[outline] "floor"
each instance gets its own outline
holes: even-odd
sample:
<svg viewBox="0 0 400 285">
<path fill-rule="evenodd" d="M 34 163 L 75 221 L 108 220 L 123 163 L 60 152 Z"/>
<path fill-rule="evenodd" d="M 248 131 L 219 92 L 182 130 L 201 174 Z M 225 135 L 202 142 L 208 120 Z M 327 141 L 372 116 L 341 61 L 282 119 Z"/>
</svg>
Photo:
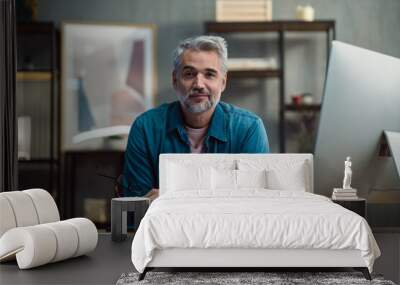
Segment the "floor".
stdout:
<svg viewBox="0 0 400 285">
<path fill-rule="evenodd" d="M 122 273 L 131 272 L 135 270 L 130 259 L 130 250 L 133 237 L 129 237 L 126 241 L 118 243 L 112 242 L 110 234 L 100 234 L 97 249 L 87 255 L 74 258 L 55 263 L 53 263 L 31 269 L 23 270 L 19 270 L 15 261 L 0 264 L 0 285 L 22 285 L 29 284 L 33 285 L 54 284 L 91 284 L 95 285 L 106 284 L 115 284 Z"/>
<path fill-rule="evenodd" d="M 386 279 L 391 280 L 397 284 L 400 284 L 400 230 L 374 230 L 374 235 L 377 242 L 381 251 L 381 257 L 376 260 L 374 267 L 374 272 L 383 274 Z"/>
<path fill-rule="evenodd" d="M 87 256 L 80 257 L 53 264 L 48 265 L 29 270 L 19 270 L 14 262 L 5 263 L 0 265 L 0 284 L 67 284 L 114 284 L 118 278 L 122 273 L 135 271 L 130 260 L 130 248 L 132 236 L 127 241 L 120 243 L 112 243 L 109 234 L 100 234 L 99 245 L 97 250 Z M 385 279 L 391 280 L 397 284 L 400 284 L 400 231 L 394 232 L 387 231 L 375 231 L 374 234 L 383 255 L 376 262 L 374 268 L 374 273 L 379 273 L 384 275 Z"/>
</svg>

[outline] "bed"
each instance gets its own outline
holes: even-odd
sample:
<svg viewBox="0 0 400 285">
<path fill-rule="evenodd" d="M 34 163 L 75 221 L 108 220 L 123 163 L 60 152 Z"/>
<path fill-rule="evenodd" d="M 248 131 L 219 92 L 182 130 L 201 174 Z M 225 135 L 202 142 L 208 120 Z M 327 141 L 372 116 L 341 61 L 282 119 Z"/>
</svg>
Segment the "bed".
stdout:
<svg viewBox="0 0 400 285">
<path fill-rule="evenodd" d="M 136 233 L 132 245 L 132 261 L 136 269 L 141 273 L 138 279 L 143 279 L 147 271 L 155 268 L 188 267 L 233 267 L 241 270 L 245 268 L 296 267 L 351 267 L 362 271 L 366 278 L 370 280 L 374 261 L 381 254 L 366 219 L 332 202 L 329 198 L 319 195 L 313 194 L 313 156 L 308 154 L 163 154 L 160 157 L 160 196 L 151 204 Z"/>
</svg>

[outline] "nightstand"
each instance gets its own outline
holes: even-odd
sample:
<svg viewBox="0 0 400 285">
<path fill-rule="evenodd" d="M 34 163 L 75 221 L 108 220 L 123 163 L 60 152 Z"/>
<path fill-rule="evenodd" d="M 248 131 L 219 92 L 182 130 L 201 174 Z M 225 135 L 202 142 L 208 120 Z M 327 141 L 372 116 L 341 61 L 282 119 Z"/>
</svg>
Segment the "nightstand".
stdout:
<svg viewBox="0 0 400 285">
<path fill-rule="evenodd" d="M 366 218 L 366 199 L 362 198 L 356 198 L 358 199 L 350 200 L 332 200 L 333 202 L 338 204 L 345 208 L 354 212 L 358 214 L 364 218 Z"/>
</svg>

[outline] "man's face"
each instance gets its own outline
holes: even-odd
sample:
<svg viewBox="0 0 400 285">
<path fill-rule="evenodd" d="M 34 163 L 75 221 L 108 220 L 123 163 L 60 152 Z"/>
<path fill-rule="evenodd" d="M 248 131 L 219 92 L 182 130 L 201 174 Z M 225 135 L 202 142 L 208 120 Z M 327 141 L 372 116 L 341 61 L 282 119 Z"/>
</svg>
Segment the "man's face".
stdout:
<svg viewBox="0 0 400 285">
<path fill-rule="evenodd" d="M 178 94 L 178 98 L 183 108 L 189 112 L 194 113 L 201 113 L 209 110 L 215 107 L 220 100 L 221 94 L 224 90 L 226 85 L 226 73 L 224 74 L 221 70 L 221 63 L 217 53 L 210 51 L 199 51 L 187 50 L 182 54 L 181 61 L 181 65 L 179 70 L 173 72 L 173 85 Z"/>
</svg>

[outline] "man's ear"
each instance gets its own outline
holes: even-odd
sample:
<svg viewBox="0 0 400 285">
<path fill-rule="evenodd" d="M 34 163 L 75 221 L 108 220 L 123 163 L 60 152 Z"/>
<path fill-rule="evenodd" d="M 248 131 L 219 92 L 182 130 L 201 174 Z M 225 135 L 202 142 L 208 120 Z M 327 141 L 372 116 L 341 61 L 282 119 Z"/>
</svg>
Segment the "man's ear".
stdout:
<svg viewBox="0 0 400 285">
<path fill-rule="evenodd" d="M 175 90 L 176 88 L 177 90 L 177 79 L 178 81 L 177 76 L 177 72 L 174 70 L 172 73 L 172 84 Z"/>
<path fill-rule="evenodd" d="M 222 79 L 222 84 L 221 93 L 225 90 L 227 81 L 227 76 L 228 72 L 226 72 Z"/>
</svg>

